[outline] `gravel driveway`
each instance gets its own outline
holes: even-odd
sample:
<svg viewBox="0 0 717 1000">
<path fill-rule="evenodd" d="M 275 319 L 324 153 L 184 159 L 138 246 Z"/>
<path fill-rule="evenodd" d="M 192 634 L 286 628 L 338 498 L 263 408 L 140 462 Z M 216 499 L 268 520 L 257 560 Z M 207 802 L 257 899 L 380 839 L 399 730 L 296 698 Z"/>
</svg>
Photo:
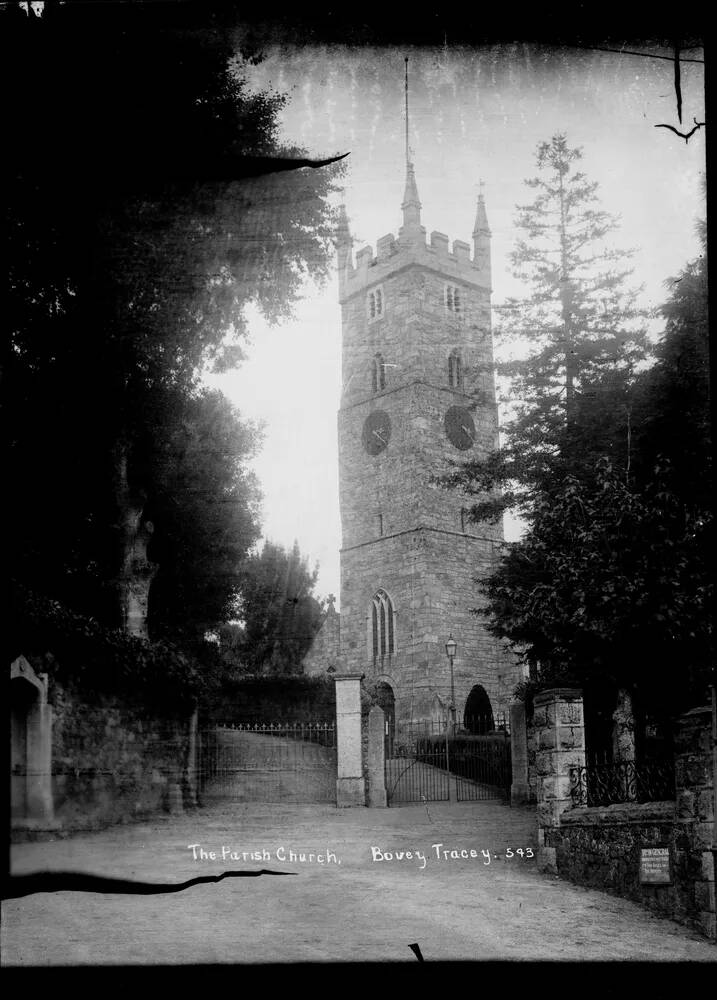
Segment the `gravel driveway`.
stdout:
<svg viewBox="0 0 717 1000">
<path fill-rule="evenodd" d="M 231 870 L 260 868 L 296 873 L 291 876 L 226 879 L 172 894 L 140 896 L 68 891 L 35 894 L 3 903 L 2 962 L 6 966 L 417 961 L 409 944 L 418 943 L 424 960 L 571 960 L 716 961 L 717 948 L 704 938 L 622 899 L 567 883 L 536 871 L 535 813 L 490 801 L 380 809 L 337 809 L 330 806 L 243 804 L 202 809 L 184 815 L 100 832 L 12 846 L 12 873 L 67 870 L 156 882 L 176 882 Z"/>
</svg>

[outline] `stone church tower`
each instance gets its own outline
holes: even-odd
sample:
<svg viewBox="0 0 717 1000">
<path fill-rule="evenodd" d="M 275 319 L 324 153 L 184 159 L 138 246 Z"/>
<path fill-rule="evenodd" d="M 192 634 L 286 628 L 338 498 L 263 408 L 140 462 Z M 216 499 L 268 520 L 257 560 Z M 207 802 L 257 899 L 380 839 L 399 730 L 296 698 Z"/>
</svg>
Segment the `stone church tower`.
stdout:
<svg viewBox="0 0 717 1000">
<path fill-rule="evenodd" d="M 502 525 L 472 524 L 464 514 L 470 500 L 456 491 L 443 489 L 431 479 L 449 472 L 451 462 L 483 457 L 498 444 L 497 411 L 492 367 L 490 235 L 483 195 L 479 197 L 472 245 L 433 231 L 427 243 L 413 165 L 408 161 L 399 237 L 389 234 L 378 240 L 376 253 L 365 247 L 354 258 L 348 221 L 343 210 L 337 241 L 342 329 L 342 396 L 338 419 L 342 534 L 339 656 L 330 664 L 310 650 L 304 667 L 309 673 L 323 672 L 330 666 L 339 671 L 365 674 L 366 681 L 383 682 L 386 700 L 395 699 L 395 724 L 444 723 L 451 700 L 450 666 L 444 645 L 451 635 L 458 645 L 453 669 L 456 715 L 459 728 L 467 716 L 504 712 L 521 671 L 471 612 L 481 600 L 473 577 L 487 574 L 494 565 L 503 536 Z"/>
</svg>

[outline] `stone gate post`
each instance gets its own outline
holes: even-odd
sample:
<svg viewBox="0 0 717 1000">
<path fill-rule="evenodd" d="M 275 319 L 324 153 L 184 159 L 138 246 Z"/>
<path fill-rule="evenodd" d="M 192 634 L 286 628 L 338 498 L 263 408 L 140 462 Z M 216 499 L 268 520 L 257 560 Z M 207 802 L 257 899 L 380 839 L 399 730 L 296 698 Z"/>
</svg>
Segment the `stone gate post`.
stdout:
<svg viewBox="0 0 717 1000">
<path fill-rule="evenodd" d="M 48 676 L 43 673 L 37 674 L 27 659 L 21 655 L 11 663 L 11 702 L 12 708 L 11 731 L 12 797 L 13 825 L 44 828 L 53 824 L 54 807 L 52 789 L 52 707 L 48 702 Z M 21 688 L 26 692 L 17 706 L 13 697 Z"/>
<path fill-rule="evenodd" d="M 368 724 L 368 807 L 387 807 L 387 796 L 385 778 L 385 714 L 380 706 L 375 705 L 369 710 Z"/>
<path fill-rule="evenodd" d="M 712 712 L 711 705 L 693 709 L 678 718 L 675 736 L 675 779 L 678 817 L 680 836 L 675 861 L 678 871 L 689 872 L 682 907 L 688 911 L 693 910 L 698 924 L 703 932 L 713 939 L 717 933 L 715 883 L 715 818 L 713 754 L 714 746 L 711 732 Z"/>
<path fill-rule="evenodd" d="M 337 807 L 358 806 L 365 806 L 365 780 L 363 776 L 361 730 L 361 674 L 334 674 L 336 694 L 337 758 Z"/>
<path fill-rule="evenodd" d="M 536 733 L 537 808 L 538 824 L 538 868 L 544 871 L 556 871 L 556 848 L 550 845 L 549 829 L 559 827 L 561 814 L 571 806 L 571 767 L 585 767 L 583 701 L 580 689 L 556 688 L 540 692 L 535 696 L 533 723 Z"/>
</svg>

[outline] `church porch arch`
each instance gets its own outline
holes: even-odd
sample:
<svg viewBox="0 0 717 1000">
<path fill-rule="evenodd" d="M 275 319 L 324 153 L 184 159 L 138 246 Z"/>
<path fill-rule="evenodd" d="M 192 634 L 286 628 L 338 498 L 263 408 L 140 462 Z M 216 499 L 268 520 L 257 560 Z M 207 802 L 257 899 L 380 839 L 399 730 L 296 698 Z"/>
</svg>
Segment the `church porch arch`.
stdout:
<svg viewBox="0 0 717 1000">
<path fill-rule="evenodd" d="M 494 728 L 494 714 L 489 695 L 481 684 L 474 684 L 466 700 L 463 716 L 463 726 L 466 731 L 472 734 L 479 734 L 488 732 Z"/>
</svg>

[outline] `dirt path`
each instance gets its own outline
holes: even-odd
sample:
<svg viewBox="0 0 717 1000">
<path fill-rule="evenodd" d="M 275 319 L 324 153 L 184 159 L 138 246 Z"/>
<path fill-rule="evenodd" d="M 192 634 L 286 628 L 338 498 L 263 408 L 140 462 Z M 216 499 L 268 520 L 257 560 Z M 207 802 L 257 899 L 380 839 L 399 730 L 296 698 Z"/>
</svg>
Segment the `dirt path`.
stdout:
<svg viewBox="0 0 717 1000">
<path fill-rule="evenodd" d="M 716 961 L 717 948 L 705 939 L 672 922 L 652 916 L 635 904 L 539 874 L 535 866 L 535 823 L 533 811 L 509 808 L 495 801 L 379 809 L 337 810 L 329 806 L 244 805 L 199 810 L 190 815 L 47 842 L 16 845 L 12 848 L 13 873 L 47 870 L 72 870 L 140 880 L 175 882 L 234 869 L 266 868 L 297 873 L 290 877 L 241 878 L 197 886 L 172 895 L 134 896 L 74 892 L 40 893 L 3 904 L 2 953 L 5 966 L 32 965 L 415 961 L 408 944 L 418 942 L 425 960 L 569 960 Z M 222 847 L 235 853 L 221 860 Z"/>
</svg>

